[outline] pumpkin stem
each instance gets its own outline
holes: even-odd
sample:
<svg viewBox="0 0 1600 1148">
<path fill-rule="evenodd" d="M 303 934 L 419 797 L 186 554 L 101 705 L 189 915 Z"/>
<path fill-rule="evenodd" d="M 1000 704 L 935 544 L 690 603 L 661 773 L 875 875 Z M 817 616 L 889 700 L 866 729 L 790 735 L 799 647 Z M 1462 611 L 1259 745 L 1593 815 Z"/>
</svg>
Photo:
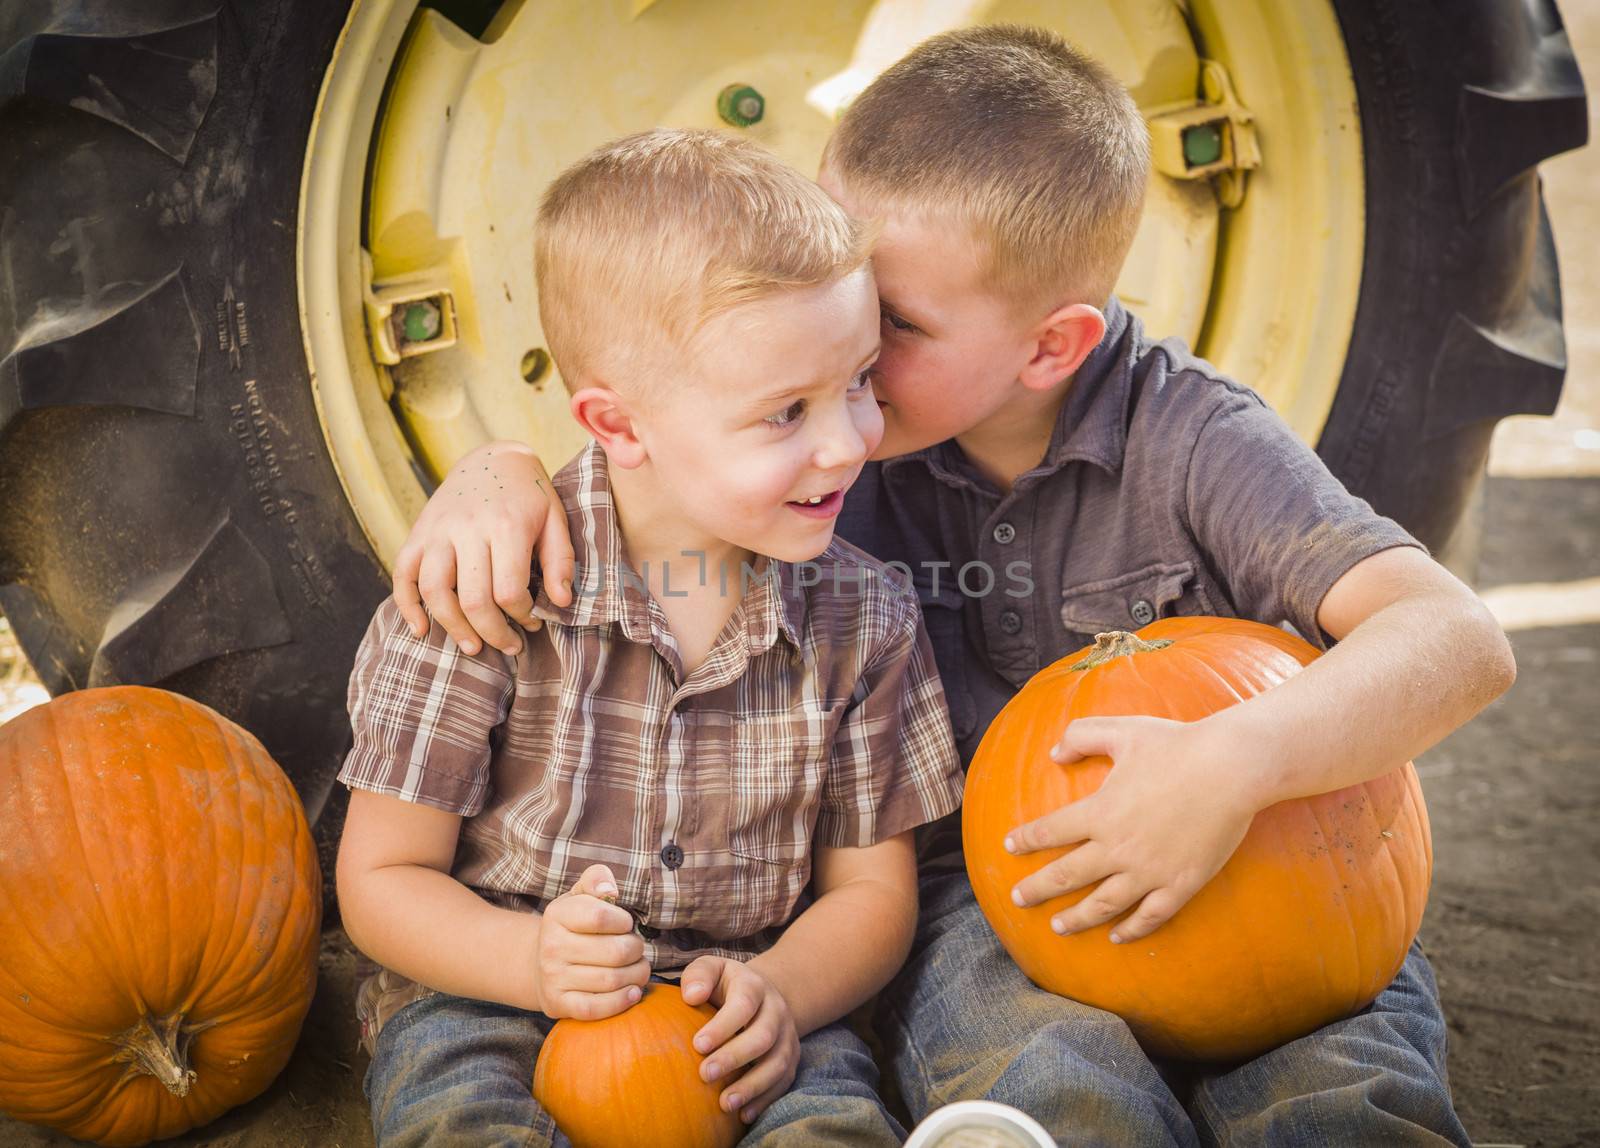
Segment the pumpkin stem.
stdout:
<svg viewBox="0 0 1600 1148">
<path fill-rule="evenodd" d="M 197 1073 L 187 1065 L 187 1052 L 191 1038 L 199 1028 L 184 1029 L 182 1012 L 176 1012 L 159 1019 L 144 1016 L 132 1027 L 110 1040 L 120 1049 L 113 1059 L 130 1062 L 130 1073 L 141 1072 L 155 1077 L 175 1096 L 181 1098 L 186 1096 Z"/>
<path fill-rule="evenodd" d="M 1157 650 L 1174 644 L 1171 639 L 1161 639 L 1143 640 L 1133 633 L 1124 631 L 1112 631 L 1097 634 L 1095 646 L 1084 658 L 1068 667 L 1069 671 L 1088 670 L 1106 663 L 1117 657 Z"/>
</svg>

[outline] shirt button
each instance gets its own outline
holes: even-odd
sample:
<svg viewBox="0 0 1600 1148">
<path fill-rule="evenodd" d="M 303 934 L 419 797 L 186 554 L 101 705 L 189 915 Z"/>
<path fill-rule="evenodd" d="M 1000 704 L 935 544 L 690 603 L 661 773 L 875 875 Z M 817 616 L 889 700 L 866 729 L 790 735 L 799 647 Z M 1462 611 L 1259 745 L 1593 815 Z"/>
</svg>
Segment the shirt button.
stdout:
<svg viewBox="0 0 1600 1148">
<path fill-rule="evenodd" d="M 1002 545 L 1011 543 L 1017 535 L 1014 526 L 1007 522 L 1002 522 L 995 527 L 993 533 L 994 540 Z"/>
<path fill-rule="evenodd" d="M 1023 622 L 1019 613 L 1014 610 L 1005 610 L 999 616 L 999 624 L 1002 631 L 1009 635 L 1016 635 L 1022 628 Z"/>
<path fill-rule="evenodd" d="M 669 870 L 675 870 L 681 865 L 684 859 L 683 849 L 674 841 L 664 846 L 660 852 L 661 860 Z"/>
<path fill-rule="evenodd" d="M 1155 610 L 1147 600 L 1139 599 L 1131 603 L 1130 612 L 1132 617 L 1137 624 L 1141 626 L 1147 625 L 1155 619 Z"/>
</svg>

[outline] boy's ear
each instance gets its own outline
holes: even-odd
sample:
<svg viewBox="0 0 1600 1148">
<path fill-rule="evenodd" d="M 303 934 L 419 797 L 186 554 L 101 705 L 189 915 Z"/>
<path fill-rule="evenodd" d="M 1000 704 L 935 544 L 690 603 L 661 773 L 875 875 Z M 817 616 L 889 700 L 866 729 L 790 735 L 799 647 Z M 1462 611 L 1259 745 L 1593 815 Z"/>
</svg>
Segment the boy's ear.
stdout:
<svg viewBox="0 0 1600 1148">
<path fill-rule="evenodd" d="M 1050 389 L 1077 371 L 1083 360 L 1100 344 L 1106 329 L 1106 321 L 1100 310 L 1087 303 L 1073 303 L 1062 306 L 1047 317 L 1037 330 L 1034 355 L 1021 371 L 1019 377 L 1024 386 L 1038 390 Z"/>
<path fill-rule="evenodd" d="M 570 401 L 570 410 L 579 425 L 597 441 L 606 454 L 610 463 L 625 469 L 637 468 L 646 460 L 647 455 L 635 424 L 635 416 L 624 396 L 604 385 L 590 385 L 574 393 Z"/>
</svg>

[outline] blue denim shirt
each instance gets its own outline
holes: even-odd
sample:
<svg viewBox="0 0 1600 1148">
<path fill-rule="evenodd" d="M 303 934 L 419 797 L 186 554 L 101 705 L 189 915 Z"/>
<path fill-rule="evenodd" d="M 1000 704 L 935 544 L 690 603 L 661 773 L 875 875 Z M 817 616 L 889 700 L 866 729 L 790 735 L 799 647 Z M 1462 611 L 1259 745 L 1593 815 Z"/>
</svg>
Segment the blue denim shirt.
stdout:
<svg viewBox="0 0 1600 1148">
<path fill-rule="evenodd" d="M 1107 333 L 1073 379 L 1044 457 L 1004 495 L 970 464 L 954 440 L 867 467 L 845 500 L 838 533 L 883 561 L 908 567 L 926 619 L 963 763 L 968 763 L 985 729 L 1008 700 L 1035 672 L 1091 643 L 1097 631 L 1139 628 L 1157 618 L 1179 615 L 1239 616 L 1292 627 L 1319 647 L 1328 641 L 1316 622 L 1317 609 L 1331 585 L 1358 561 L 1385 548 L 1419 543 L 1346 490 L 1254 391 L 1221 375 L 1178 340 L 1150 341 L 1137 320 L 1113 299 L 1107 309 Z"/>
</svg>

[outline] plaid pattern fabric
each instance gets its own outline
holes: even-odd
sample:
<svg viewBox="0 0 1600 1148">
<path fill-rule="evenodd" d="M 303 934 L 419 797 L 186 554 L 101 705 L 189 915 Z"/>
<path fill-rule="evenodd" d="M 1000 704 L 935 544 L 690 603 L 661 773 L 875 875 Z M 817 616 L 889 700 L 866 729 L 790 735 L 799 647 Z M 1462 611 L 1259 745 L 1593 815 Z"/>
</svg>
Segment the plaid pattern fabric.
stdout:
<svg viewBox="0 0 1600 1148">
<path fill-rule="evenodd" d="M 534 611 L 545 623 L 515 659 L 490 648 L 466 656 L 436 623 L 422 640 L 412 637 L 391 599 L 379 608 L 358 652 L 348 697 L 355 742 L 338 777 L 346 784 L 457 813 L 465 818 L 453 874 L 497 904 L 532 909 L 569 890 L 588 865 L 605 862 L 619 879 L 619 903 L 636 915 L 653 968 L 670 971 L 707 952 L 744 959 L 769 947 L 798 910 L 811 873 L 812 845 L 866 846 L 939 818 L 960 805 L 962 775 L 931 650 L 915 597 L 902 578 L 839 539 L 808 566 L 758 559 L 742 601 L 704 662 L 686 677 L 663 611 L 626 565 L 602 450 L 592 444 L 556 475 L 579 563 L 572 608 L 556 608 L 541 590 Z"/>
</svg>

